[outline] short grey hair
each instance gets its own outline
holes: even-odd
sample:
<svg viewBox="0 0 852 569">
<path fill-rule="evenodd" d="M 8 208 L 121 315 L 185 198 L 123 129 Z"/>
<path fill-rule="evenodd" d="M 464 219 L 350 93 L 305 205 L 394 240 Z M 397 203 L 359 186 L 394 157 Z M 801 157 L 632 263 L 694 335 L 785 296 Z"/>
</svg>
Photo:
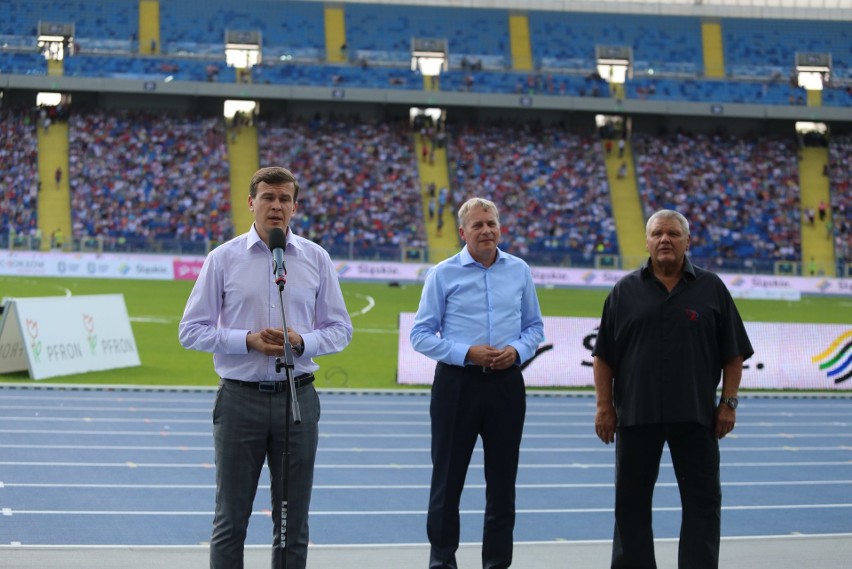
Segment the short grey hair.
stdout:
<svg viewBox="0 0 852 569">
<path fill-rule="evenodd" d="M 463 227 L 467 217 L 472 209 L 478 207 L 488 212 L 494 212 L 499 224 L 499 211 L 495 203 L 484 198 L 474 197 L 465 202 L 458 210 L 458 221 L 459 227 Z"/>
<path fill-rule="evenodd" d="M 663 209 L 656 212 L 650 216 L 646 224 L 646 238 L 650 233 L 650 231 L 653 224 L 657 219 L 675 219 L 680 224 L 682 229 L 686 236 L 690 235 L 689 223 L 685 216 L 674 210 Z"/>
</svg>

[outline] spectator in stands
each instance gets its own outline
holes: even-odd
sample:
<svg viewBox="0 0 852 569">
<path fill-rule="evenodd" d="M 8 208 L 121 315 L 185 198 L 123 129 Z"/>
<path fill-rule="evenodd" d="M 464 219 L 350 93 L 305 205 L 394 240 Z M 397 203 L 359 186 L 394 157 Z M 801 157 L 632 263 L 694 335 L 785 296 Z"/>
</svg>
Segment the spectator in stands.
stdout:
<svg viewBox="0 0 852 569">
<path fill-rule="evenodd" d="M 132 111 L 88 111 L 75 113 L 69 121 L 69 179 L 74 237 L 103 236 L 110 247 L 119 237 L 144 242 L 146 248 L 152 247 L 156 239 L 209 240 L 223 242 L 232 236 L 230 186 L 224 124 L 222 117 L 180 116 L 175 114 Z M 205 188 L 199 193 L 196 185 L 185 182 L 193 178 Z"/>
<path fill-rule="evenodd" d="M 372 251 L 375 258 L 399 259 L 399 247 L 417 248 L 426 246 L 426 232 L 417 166 L 417 158 L 410 142 L 408 125 L 360 121 L 355 119 L 315 117 L 311 120 L 264 119 L 259 122 L 259 145 L 262 161 L 269 163 L 299 163 L 304 167 L 302 185 L 310 190 L 293 221 L 294 228 L 331 251 L 333 255 L 348 256 L 351 248 Z"/>
<path fill-rule="evenodd" d="M 311 358 L 342 351 L 351 340 L 352 327 L 334 267 L 325 250 L 291 231 L 289 224 L 297 208 L 300 187 L 294 176 L 287 169 L 274 167 L 258 170 L 251 179 L 248 203 L 255 220 L 248 232 L 213 250 L 206 259 L 189 298 L 178 331 L 183 347 L 214 353 L 214 368 L 220 379 L 214 411 L 214 443 L 216 459 L 216 508 L 210 547 L 210 569 L 231 569 L 243 566 L 244 541 L 264 460 L 269 467 L 275 535 L 272 567 L 282 567 L 282 455 L 288 449 L 286 533 L 286 566 L 290 569 L 305 569 L 309 539 L 308 516 L 317 446 L 320 407 L 313 374 L 319 367 Z M 269 302 L 274 287 L 270 234 L 273 229 L 284 230 L 290 292 L 285 295 L 287 334 L 295 356 L 293 373 L 302 417 L 298 426 L 288 414 L 288 374 L 273 359 L 284 355 L 285 342 L 280 315 Z"/>
<path fill-rule="evenodd" d="M 836 231 L 835 244 L 835 253 L 837 260 L 843 263 L 849 263 L 852 250 L 852 185 L 849 174 L 852 169 L 852 136 L 847 134 L 833 136 L 829 145 L 830 183 L 832 216 Z"/>
<path fill-rule="evenodd" d="M 37 121 L 29 110 L 10 106 L 6 108 L 0 108 L 0 165 L 0 206 L 0 231 L 13 230 L 19 241 L 25 244 L 38 228 L 38 162 Z"/>
<path fill-rule="evenodd" d="M 592 248 L 588 253 L 590 263 L 595 244 L 602 243 L 607 254 L 617 254 L 617 244 L 601 143 L 593 137 L 573 134 L 558 125 L 549 126 L 525 124 L 504 126 L 488 125 L 465 125 L 452 128 L 449 137 L 450 170 L 453 192 L 459 202 L 476 193 L 481 193 L 493 201 L 507 205 L 501 220 L 506 249 L 514 254 L 523 255 L 543 264 L 560 264 L 569 255 L 583 253 L 583 243 L 591 243 Z"/>
<path fill-rule="evenodd" d="M 737 397 L 744 362 L 754 353 L 737 309 L 723 282 L 715 274 L 694 266 L 685 255 L 690 242 L 689 223 L 680 213 L 662 209 L 651 216 L 646 225 L 646 245 L 650 256 L 645 266 L 620 279 L 606 299 L 593 354 L 593 368 L 597 407 L 594 424 L 597 436 L 606 444 L 616 442 L 615 523 L 611 568 L 616 569 L 656 567 L 651 518 L 652 494 L 658 477 L 662 448 L 668 443 L 679 487 L 683 511 L 678 566 L 684 569 L 717 569 L 719 562 L 721 515 L 720 457 L 718 441 L 735 429 Z M 721 375 L 722 386 L 721 399 L 716 405 L 716 394 Z"/>
<path fill-rule="evenodd" d="M 708 265 L 723 266 L 727 260 L 749 258 L 755 259 L 801 261 L 800 206 L 795 142 L 792 138 L 756 137 L 716 133 L 712 135 L 680 132 L 672 135 L 654 136 L 643 134 L 633 136 L 635 172 L 643 202 L 648 209 L 678 209 L 691 220 L 693 226 L 690 248 L 692 258 Z"/>
<path fill-rule="evenodd" d="M 483 567 L 498 569 L 510 567 L 512 560 L 515 513 L 515 486 L 525 411 L 524 381 L 520 366 L 532 357 L 543 337 L 543 322 L 530 269 L 521 259 L 503 252 L 497 247 L 501 237 L 498 209 L 493 202 L 475 197 L 464 203 L 458 211 L 459 234 L 466 244 L 461 252 L 433 268 L 427 275 L 420 303 L 410 335 L 411 347 L 436 361 L 431 407 L 433 468 L 427 523 L 427 531 L 431 547 L 429 569 L 457 569 L 455 556 L 460 536 L 459 504 L 471 455 L 478 437 L 482 438 L 485 455 L 486 501 L 482 551 Z M 498 299 L 486 307 L 485 298 Z M 492 317 L 482 318 L 487 311 Z"/>
</svg>

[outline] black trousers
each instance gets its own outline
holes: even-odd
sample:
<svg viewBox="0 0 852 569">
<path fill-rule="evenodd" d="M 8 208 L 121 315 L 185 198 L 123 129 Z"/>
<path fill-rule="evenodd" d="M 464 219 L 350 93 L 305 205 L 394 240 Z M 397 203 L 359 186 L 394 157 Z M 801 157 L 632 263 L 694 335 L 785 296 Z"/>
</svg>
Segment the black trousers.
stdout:
<svg viewBox="0 0 852 569">
<path fill-rule="evenodd" d="M 515 517 L 515 487 L 526 406 L 524 381 L 520 369 L 516 366 L 504 371 L 485 373 L 482 368 L 473 366 L 461 367 L 439 363 L 436 368 L 431 398 L 432 457 L 433 467 L 427 522 L 427 532 L 431 547 L 429 569 L 457 569 L 455 553 L 459 546 L 460 532 L 459 506 L 469 464 L 478 437 L 482 437 L 486 488 L 486 502 L 483 533 L 482 563 L 485 569 L 503 569 L 511 566 Z"/>
<path fill-rule="evenodd" d="M 616 468 L 615 525 L 611 569 L 656 569 L 652 525 L 652 498 L 659 471 L 661 456 L 664 444 L 668 443 L 681 498 L 682 512 L 678 565 L 679 569 L 718 569 L 721 520 L 721 498 L 719 445 L 713 430 L 697 423 L 672 423 L 617 428 L 616 436 Z"/>
</svg>

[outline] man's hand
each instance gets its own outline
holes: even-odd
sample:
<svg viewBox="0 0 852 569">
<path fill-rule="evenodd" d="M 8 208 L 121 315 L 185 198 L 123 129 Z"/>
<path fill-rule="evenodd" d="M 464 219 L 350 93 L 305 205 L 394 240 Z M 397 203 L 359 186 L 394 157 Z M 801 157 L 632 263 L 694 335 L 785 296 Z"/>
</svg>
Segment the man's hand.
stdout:
<svg viewBox="0 0 852 569">
<path fill-rule="evenodd" d="M 248 333 L 246 340 L 248 349 L 257 351 L 269 356 L 282 356 L 284 353 L 284 338 L 282 329 L 272 328 L 267 328 L 256 333 Z M 288 326 L 288 337 L 291 345 L 298 345 L 303 343 L 302 337 L 293 329 Z"/>
<path fill-rule="evenodd" d="M 736 411 L 725 404 L 721 404 L 716 408 L 715 419 L 715 432 L 717 439 L 722 439 L 734 429 L 736 420 Z"/>
<path fill-rule="evenodd" d="M 598 437 L 607 445 L 614 442 L 616 429 L 617 417 L 614 406 L 610 403 L 607 403 L 598 405 L 595 417 L 595 431 Z"/>
<path fill-rule="evenodd" d="M 250 333 L 246 336 L 246 343 L 249 350 L 254 350 L 262 353 L 268 356 L 281 356 L 284 352 L 284 345 L 283 332 L 281 329 L 267 328 L 258 332 Z"/>
<path fill-rule="evenodd" d="M 470 348 L 467 354 L 467 361 L 472 364 L 489 368 L 496 370 L 502 370 L 507 369 L 516 363 L 518 356 L 516 349 L 511 346 L 507 346 L 501 349 L 486 345 L 477 345 Z"/>
</svg>

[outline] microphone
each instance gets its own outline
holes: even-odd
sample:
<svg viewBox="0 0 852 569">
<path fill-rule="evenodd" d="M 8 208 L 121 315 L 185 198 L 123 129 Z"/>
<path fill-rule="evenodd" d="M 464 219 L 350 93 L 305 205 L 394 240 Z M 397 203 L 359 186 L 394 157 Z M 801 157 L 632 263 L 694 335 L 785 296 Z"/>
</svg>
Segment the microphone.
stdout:
<svg viewBox="0 0 852 569">
<path fill-rule="evenodd" d="M 276 284 L 282 285 L 286 283 L 286 267 L 284 261 L 284 250 L 286 246 L 286 237 L 284 231 L 279 228 L 275 227 L 269 230 L 269 246 L 272 251 L 274 261 L 273 266 L 273 272 Z"/>
</svg>

